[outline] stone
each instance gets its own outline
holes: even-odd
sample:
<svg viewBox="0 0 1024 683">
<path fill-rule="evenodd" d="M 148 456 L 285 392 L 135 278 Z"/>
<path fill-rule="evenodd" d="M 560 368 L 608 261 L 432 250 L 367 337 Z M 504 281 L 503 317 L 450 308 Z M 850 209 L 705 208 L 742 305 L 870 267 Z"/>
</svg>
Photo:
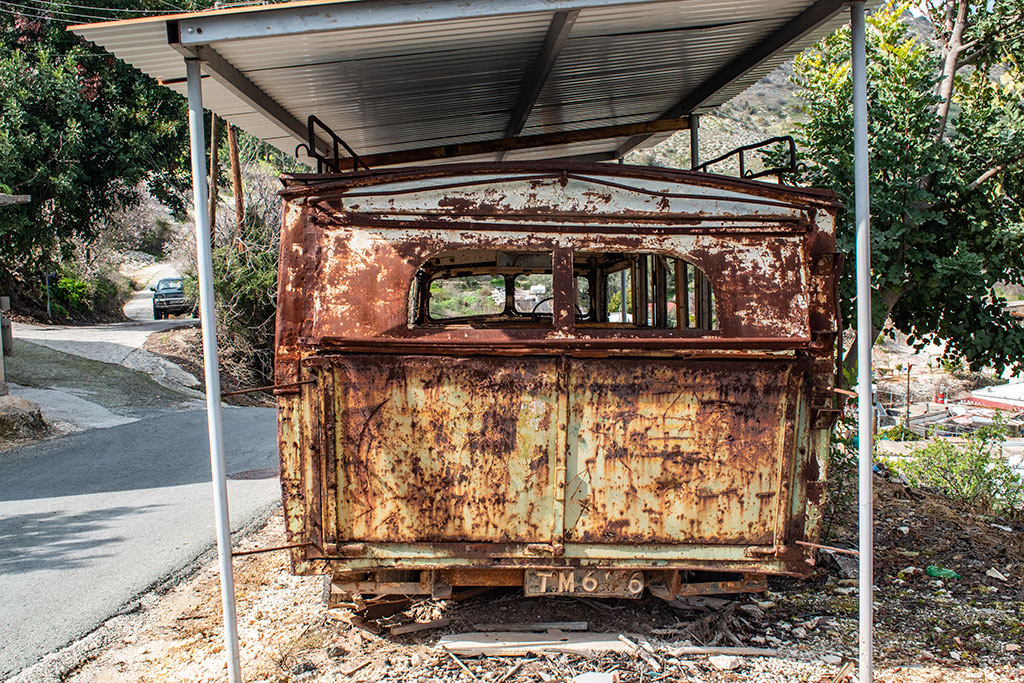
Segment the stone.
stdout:
<svg viewBox="0 0 1024 683">
<path fill-rule="evenodd" d="M 991 568 L 986 571 L 986 576 L 1005 582 L 1007 581 L 1007 577 L 1000 572 L 996 568 Z"/>
<path fill-rule="evenodd" d="M 8 394 L 0 397 L 0 438 L 36 438 L 43 435 L 48 431 L 48 427 L 43 419 L 39 406 L 27 400 Z"/>
<path fill-rule="evenodd" d="M 740 660 L 737 656 L 723 655 L 717 655 L 715 656 L 709 657 L 708 662 L 714 667 L 720 670 L 732 670 L 737 668 L 740 664 Z"/>
<path fill-rule="evenodd" d="M 832 654 L 827 654 L 822 656 L 822 660 L 825 664 L 830 665 L 834 665 L 838 664 L 842 662 L 842 657 Z"/>
</svg>

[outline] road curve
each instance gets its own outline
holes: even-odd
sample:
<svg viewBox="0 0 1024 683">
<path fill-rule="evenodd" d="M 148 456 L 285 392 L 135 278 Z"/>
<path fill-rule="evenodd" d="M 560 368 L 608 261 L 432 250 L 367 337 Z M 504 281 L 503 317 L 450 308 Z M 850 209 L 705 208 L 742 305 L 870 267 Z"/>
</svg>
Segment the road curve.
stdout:
<svg viewBox="0 0 1024 683">
<path fill-rule="evenodd" d="M 187 566 L 215 543 L 205 411 L 192 410 L 162 415 L 119 426 L 82 432 L 0 454 L 0 641 L 0 679 L 5 679 L 47 654 L 90 632 L 153 584 Z M 237 528 L 279 502 L 274 409 L 224 407 L 225 441 L 232 526 Z"/>
</svg>

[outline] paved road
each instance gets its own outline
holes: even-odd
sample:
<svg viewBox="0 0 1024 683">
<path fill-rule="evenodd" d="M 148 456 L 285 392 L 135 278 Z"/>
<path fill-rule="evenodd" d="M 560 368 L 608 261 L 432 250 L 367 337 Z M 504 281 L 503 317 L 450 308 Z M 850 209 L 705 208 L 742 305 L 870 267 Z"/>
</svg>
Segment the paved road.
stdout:
<svg viewBox="0 0 1024 683">
<path fill-rule="evenodd" d="M 90 430 L 0 454 L 0 680 L 96 628 L 155 582 L 190 564 L 214 543 L 212 504 L 205 411 L 191 409 L 109 428 Z M 274 409 L 224 407 L 228 473 L 232 524 L 235 529 L 279 501 Z"/>
<path fill-rule="evenodd" d="M 103 363 L 117 365 L 149 375 L 156 382 L 175 391 L 201 399 L 203 395 L 194 390 L 201 385 L 196 378 L 169 360 L 146 350 L 143 346 L 150 335 L 176 328 L 197 325 L 199 321 L 192 319 L 118 323 L 84 326 L 40 325 L 16 323 L 12 326 L 16 345 L 20 339 L 60 352 Z"/>
</svg>

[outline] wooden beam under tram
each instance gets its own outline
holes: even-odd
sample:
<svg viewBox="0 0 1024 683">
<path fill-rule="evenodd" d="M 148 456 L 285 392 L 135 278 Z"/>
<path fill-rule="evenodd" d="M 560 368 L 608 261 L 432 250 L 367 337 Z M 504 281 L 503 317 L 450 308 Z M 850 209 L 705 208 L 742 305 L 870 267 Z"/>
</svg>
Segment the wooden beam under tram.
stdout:
<svg viewBox="0 0 1024 683">
<path fill-rule="evenodd" d="M 647 135 L 688 129 L 690 124 L 689 116 L 659 119 L 649 122 L 613 125 L 579 130 L 516 137 L 508 137 L 486 141 L 445 145 L 367 155 L 360 155 L 360 159 L 371 168 L 461 157 L 572 144 L 641 135 Z"/>
</svg>

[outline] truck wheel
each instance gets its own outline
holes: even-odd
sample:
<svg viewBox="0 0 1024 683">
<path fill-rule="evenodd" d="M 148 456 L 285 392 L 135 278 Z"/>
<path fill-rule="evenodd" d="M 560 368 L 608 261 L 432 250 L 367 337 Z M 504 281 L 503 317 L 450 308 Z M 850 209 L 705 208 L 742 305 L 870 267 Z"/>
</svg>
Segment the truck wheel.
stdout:
<svg viewBox="0 0 1024 683">
<path fill-rule="evenodd" d="M 162 315 L 162 311 L 158 310 L 154 306 L 153 313 L 154 320 L 161 320 L 163 316 Z"/>
</svg>

